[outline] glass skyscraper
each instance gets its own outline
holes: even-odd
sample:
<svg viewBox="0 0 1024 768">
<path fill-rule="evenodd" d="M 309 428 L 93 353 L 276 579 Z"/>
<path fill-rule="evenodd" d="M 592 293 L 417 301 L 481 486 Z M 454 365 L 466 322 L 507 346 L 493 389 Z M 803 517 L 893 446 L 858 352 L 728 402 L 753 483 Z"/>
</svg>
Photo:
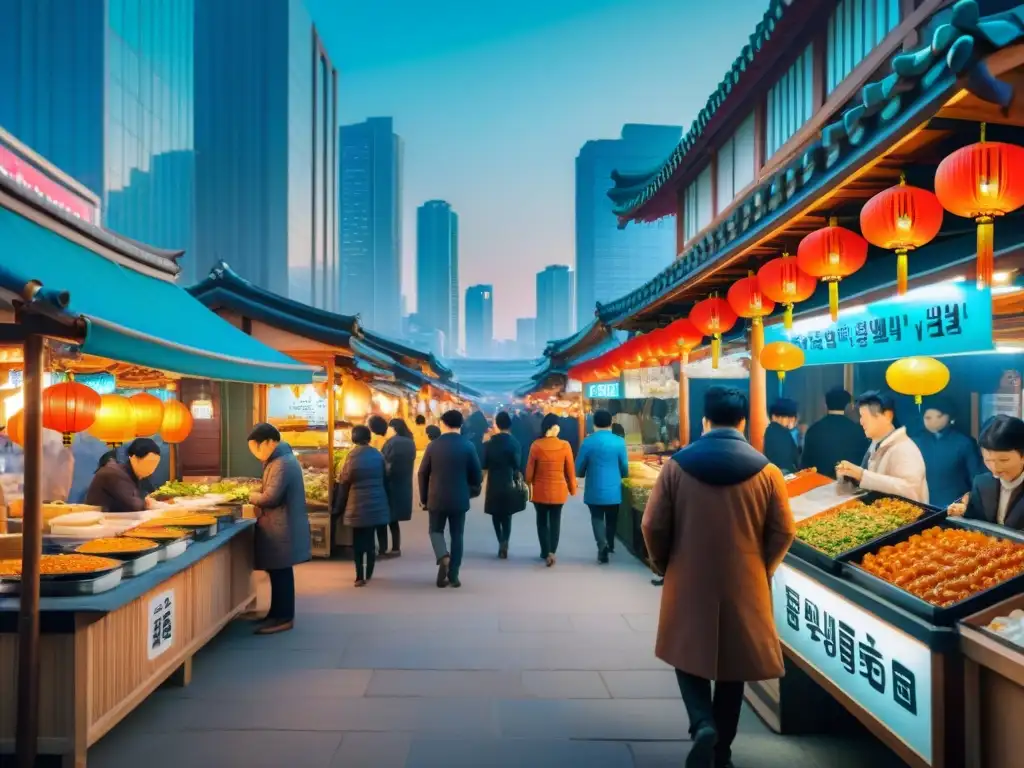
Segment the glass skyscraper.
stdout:
<svg viewBox="0 0 1024 768">
<path fill-rule="evenodd" d="M 449 204 L 442 200 L 431 200 L 417 208 L 417 320 L 421 328 L 441 331 L 444 335 L 445 356 L 455 356 L 459 346 L 459 272 L 458 249 L 458 217 Z"/>
<path fill-rule="evenodd" d="M 548 342 L 569 337 L 574 331 L 574 294 L 573 273 L 568 266 L 551 265 L 536 275 L 536 299 L 537 313 L 535 329 L 537 350 L 542 353 Z"/>
<path fill-rule="evenodd" d="M 466 357 L 481 359 L 492 357 L 494 343 L 493 332 L 493 285 L 476 285 L 468 288 L 465 295 L 466 351 Z"/>
<path fill-rule="evenodd" d="M 0 0 L 0 124 L 18 139 L 90 189 L 100 198 L 103 224 L 116 232 L 158 247 L 188 251 L 181 263 L 184 281 L 194 272 L 194 194 L 195 164 L 193 122 L 194 0 Z"/>
<path fill-rule="evenodd" d="M 667 217 L 650 224 L 634 224 L 623 230 L 619 230 L 612 203 L 606 195 L 612 184 L 611 171 L 641 171 L 655 167 L 669 156 L 681 138 L 682 127 L 635 124 L 628 124 L 623 127 L 620 139 L 587 141 L 576 158 L 576 324 L 581 328 L 593 321 L 596 303 L 617 299 L 641 285 L 673 261 L 675 257 L 675 217 Z"/>
</svg>

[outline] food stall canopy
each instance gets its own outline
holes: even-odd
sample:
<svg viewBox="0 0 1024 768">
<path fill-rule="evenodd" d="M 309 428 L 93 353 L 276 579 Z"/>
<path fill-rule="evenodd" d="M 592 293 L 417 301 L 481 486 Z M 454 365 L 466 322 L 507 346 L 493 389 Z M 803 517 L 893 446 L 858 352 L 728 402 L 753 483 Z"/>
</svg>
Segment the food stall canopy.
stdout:
<svg viewBox="0 0 1024 768">
<path fill-rule="evenodd" d="M 53 307 L 64 319 L 84 321 L 84 337 L 79 342 L 84 353 L 194 377 L 272 384 L 301 384 L 311 382 L 314 369 L 267 347 L 226 322 L 170 280 L 152 276 L 113 259 L 9 209 L 0 207 L 0 241 L 5 245 L 0 253 L 0 288 L 19 296 L 30 282 L 40 283 L 48 294 L 64 293 L 67 305 Z"/>
<path fill-rule="evenodd" d="M 382 381 L 394 381 L 394 374 L 387 370 L 377 366 L 358 357 L 353 359 L 356 369 L 373 377 L 374 379 Z"/>
</svg>

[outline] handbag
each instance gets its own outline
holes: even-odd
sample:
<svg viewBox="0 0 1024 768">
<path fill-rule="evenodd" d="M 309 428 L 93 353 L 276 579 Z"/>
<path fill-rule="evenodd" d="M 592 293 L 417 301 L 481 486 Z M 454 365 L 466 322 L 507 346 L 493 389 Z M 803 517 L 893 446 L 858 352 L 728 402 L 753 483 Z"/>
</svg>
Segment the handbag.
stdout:
<svg viewBox="0 0 1024 768">
<path fill-rule="evenodd" d="M 529 501 L 530 495 L 529 488 L 522 473 L 517 471 L 514 475 L 510 497 L 512 512 L 516 512 L 525 510 Z"/>
</svg>

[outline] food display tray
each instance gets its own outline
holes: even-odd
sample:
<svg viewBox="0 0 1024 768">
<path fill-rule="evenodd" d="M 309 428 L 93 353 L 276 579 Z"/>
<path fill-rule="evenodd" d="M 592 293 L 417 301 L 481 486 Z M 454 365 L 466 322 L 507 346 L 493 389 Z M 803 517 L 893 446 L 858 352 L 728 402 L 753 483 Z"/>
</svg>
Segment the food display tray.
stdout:
<svg viewBox="0 0 1024 768">
<path fill-rule="evenodd" d="M 1024 591 L 1024 573 L 973 595 L 966 599 L 945 607 L 936 606 L 870 573 L 851 560 L 843 563 L 845 575 L 853 582 L 895 605 L 937 626 L 950 626 L 962 619 L 1007 599 Z M 897 544 L 930 527 L 976 531 L 980 528 L 958 518 L 947 518 L 927 524 L 922 520 L 874 541 L 869 550 L 873 555 L 885 546 Z M 1024 535 L 1009 529 L 1004 529 L 997 534 L 985 529 L 985 533 L 1024 544 Z"/>
<path fill-rule="evenodd" d="M 73 597 L 99 594 L 113 589 L 121 583 L 124 569 L 122 565 L 104 571 L 85 574 L 64 574 L 57 576 L 40 576 L 40 597 Z M 0 579 L 0 594 L 13 595 L 21 595 L 21 579 L 4 577 Z"/>
<path fill-rule="evenodd" d="M 130 552 L 88 553 L 101 557 L 105 557 L 122 561 L 124 565 L 123 578 L 131 578 L 146 572 L 156 566 L 161 560 L 163 547 L 160 542 L 154 542 L 157 546 L 146 551 Z M 68 547 L 65 551 L 69 553 L 75 553 L 79 545 Z"/>
<path fill-rule="evenodd" d="M 918 502 L 877 492 L 871 492 L 838 501 L 836 507 L 854 500 L 870 505 L 874 501 L 885 498 L 894 498 L 922 509 L 924 515 L 917 520 L 849 550 L 842 552 L 834 558 L 798 538 L 794 539 L 789 552 L 804 561 L 835 575 L 841 573 L 844 562 L 861 558 L 876 547 L 882 541 L 888 538 L 916 528 L 913 533 L 933 526 L 946 517 L 945 510 Z M 826 512 L 835 507 L 821 511 Z"/>
<path fill-rule="evenodd" d="M 191 537 L 184 537 L 179 539 L 167 542 L 159 549 L 159 561 L 161 562 L 173 559 L 183 554 L 191 543 Z"/>
</svg>

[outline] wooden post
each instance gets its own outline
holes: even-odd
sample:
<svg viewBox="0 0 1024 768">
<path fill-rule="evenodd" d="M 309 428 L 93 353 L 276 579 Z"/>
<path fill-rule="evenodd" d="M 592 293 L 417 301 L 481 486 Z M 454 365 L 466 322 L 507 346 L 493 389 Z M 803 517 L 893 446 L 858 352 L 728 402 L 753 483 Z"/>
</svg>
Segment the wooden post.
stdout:
<svg viewBox="0 0 1024 768">
<path fill-rule="evenodd" d="M 855 370 L 853 364 L 844 364 L 843 369 L 843 385 L 845 390 L 850 393 L 853 398 L 857 398 L 857 394 L 855 391 Z"/>
<path fill-rule="evenodd" d="M 680 358 L 679 365 L 678 392 L 679 432 L 680 445 L 685 446 L 689 444 L 690 438 L 689 388 L 688 377 L 685 370 L 688 363 L 688 351 L 683 351 Z"/>
<path fill-rule="evenodd" d="M 759 451 L 763 450 L 764 440 L 764 435 L 768 425 L 767 407 L 766 374 L 765 370 L 761 364 L 758 354 L 751 354 L 750 361 L 749 397 L 750 417 L 748 427 L 750 444 Z"/>
<path fill-rule="evenodd" d="M 579 413 L 578 417 L 579 429 L 579 445 L 582 445 L 583 440 L 586 438 L 586 399 L 582 387 L 581 390 L 579 400 Z"/>
<path fill-rule="evenodd" d="M 169 444 L 169 478 L 172 480 L 179 480 L 178 444 Z"/>
<path fill-rule="evenodd" d="M 335 477 L 334 447 L 335 427 L 335 360 L 333 356 L 325 364 L 327 376 L 327 432 L 328 454 L 328 510 L 333 509 Z"/>
<path fill-rule="evenodd" d="M 42 405 L 44 337 L 30 333 L 24 343 L 24 492 L 22 546 L 22 572 L 18 624 L 19 639 L 18 654 L 18 679 L 16 721 L 16 752 L 18 768 L 34 768 L 38 750 L 39 700 L 39 630 L 40 570 L 42 542 L 41 509 L 42 440 Z"/>
</svg>

